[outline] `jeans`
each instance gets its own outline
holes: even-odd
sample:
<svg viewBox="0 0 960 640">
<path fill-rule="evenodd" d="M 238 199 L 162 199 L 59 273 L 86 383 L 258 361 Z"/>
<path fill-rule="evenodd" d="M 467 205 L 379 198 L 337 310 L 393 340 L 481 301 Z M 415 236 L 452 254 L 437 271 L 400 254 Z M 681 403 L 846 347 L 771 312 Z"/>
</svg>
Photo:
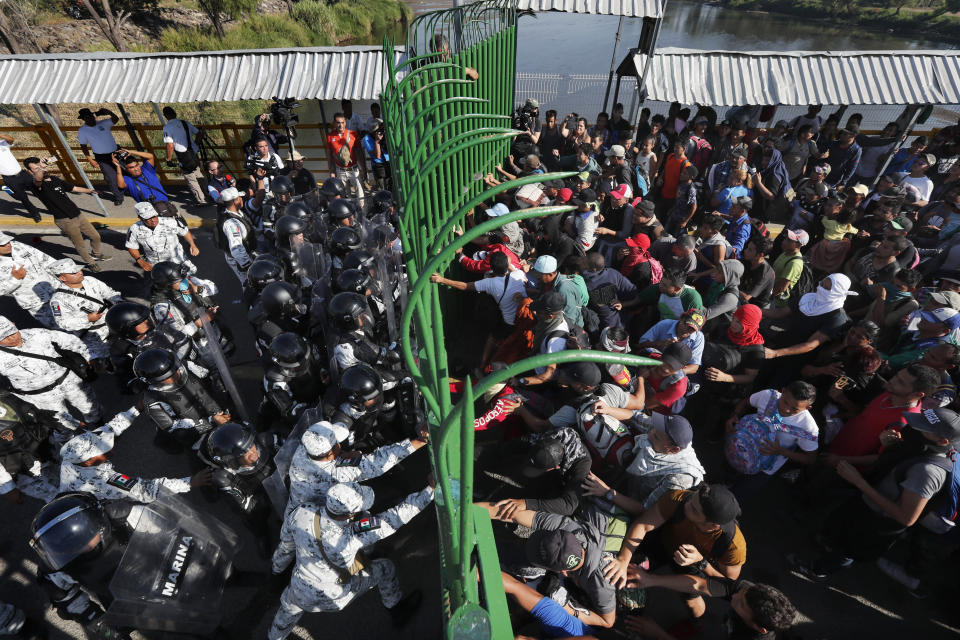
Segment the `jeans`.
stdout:
<svg viewBox="0 0 960 640">
<path fill-rule="evenodd" d="M 118 204 L 124 199 L 124 192 L 118 187 L 116 169 L 113 164 L 113 158 L 112 154 L 94 154 L 94 158 L 97 162 L 113 198 L 115 203 Z"/>
</svg>

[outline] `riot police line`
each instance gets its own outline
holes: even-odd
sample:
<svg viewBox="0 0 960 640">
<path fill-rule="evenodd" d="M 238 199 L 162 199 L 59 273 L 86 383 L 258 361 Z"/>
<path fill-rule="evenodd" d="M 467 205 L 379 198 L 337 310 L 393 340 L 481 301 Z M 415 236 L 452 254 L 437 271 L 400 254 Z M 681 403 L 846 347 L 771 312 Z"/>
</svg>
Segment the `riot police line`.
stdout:
<svg viewBox="0 0 960 640">
<path fill-rule="evenodd" d="M 109 335 L 99 371 L 114 374 L 122 392 L 139 395 L 139 403 L 94 430 L 94 422 L 73 430 L 52 425 L 61 458 L 59 493 L 33 519 L 31 545 L 43 560 L 40 580 L 61 617 L 81 622 L 92 637 L 124 637 L 131 629 L 155 630 L 205 637 L 222 632 L 219 609 L 225 585 L 238 574 L 231 566 L 239 537 L 215 518 L 193 508 L 176 494 L 211 485 L 234 505 L 255 536 L 261 557 L 272 557 L 273 572 L 284 578 L 291 571 L 269 638 L 286 638 L 303 612 L 340 610 L 366 590 L 377 589 L 395 624 L 404 624 L 416 610 L 419 594 L 402 595 L 393 562 L 385 558 L 370 560 L 363 550 L 395 531 L 432 502 L 432 483 L 381 514 L 371 515 L 373 491 L 359 484 L 388 471 L 426 443 L 426 426 L 419 393 L 400 363 L 398 326 L 407 290 L 391 193 L 380 192 L 362 202 L 346 199 L 343 181 L 330 177 L 319 190 L 296 197 L 288 177 L 271 179 L 269 194 L 258 182 L 252 195 L 224 189 L 215 229 L 216 242 L 243 283 L 243 298 L 263 368 L 263 398 L 257 407 L 248 406 L 233 380 L 228 360 L 236 348 L 234 335 L 218 315 L 217 284 L 193 275 L 186 266 L 168 261 L 152 266 L 149 305 L 113 299 L 102 316 Z M 115 441 L 142 411 L 156 427 L 155 445 L 166 452 L 190 457 L 191 477 L 144 479 L 127 475 L 109 460 Z"/>
</svg>

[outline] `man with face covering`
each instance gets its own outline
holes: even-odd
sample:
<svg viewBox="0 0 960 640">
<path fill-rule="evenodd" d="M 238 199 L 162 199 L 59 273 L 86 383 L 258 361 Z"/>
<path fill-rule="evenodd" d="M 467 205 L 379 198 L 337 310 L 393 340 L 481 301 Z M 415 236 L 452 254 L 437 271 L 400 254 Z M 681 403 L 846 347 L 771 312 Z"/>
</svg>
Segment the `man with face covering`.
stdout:
<svg viewBox="0 0 960 640">
<path fill-rule="evenodd" d="M 799 304 L 799 313 L 793 313 L 787 307 L 764 310 L 764 318 L 779 318 L 789 316 L 789 328 L 784 332 L 780 342 L 787 342 L 788 346 L 766 349 L 766 359 L 779 358 L 808 353 L 837 337 L 848 319 L 843 307 L 847 297 L 858 294 L 850 291 L 851 281 L 845 274 L 832 274 L 821 280 L 816 290 L 801 297 Z M 787 341 L 806 336 L 806 341 L 792 344 Z"/>
</svg>

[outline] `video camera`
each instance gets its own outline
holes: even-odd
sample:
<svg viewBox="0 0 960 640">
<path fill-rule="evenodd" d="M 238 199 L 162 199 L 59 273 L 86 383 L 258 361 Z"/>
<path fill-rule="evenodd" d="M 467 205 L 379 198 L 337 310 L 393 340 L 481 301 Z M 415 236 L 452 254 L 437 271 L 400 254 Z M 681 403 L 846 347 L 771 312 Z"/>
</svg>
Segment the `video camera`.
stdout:
<svg viewBox="0 0 960 640">
<path fill-rule="evenodd" d="M 262 169 L 266 172 L 266 176 L 272 177 L 278 174 L 278 169 L 275 164 L 274 165 L 272 155 L 268 160 L 263 160 L 257 153 L 247 158 L 245 165 L 245 168 L 249 174 L 254 175 L 257 169 Z"/>
<path fill-rule="evenodd" d="M 270 106 L 270 112 L 273 123 L 284 128 L 288 136 L 293 140 L 296 136 L 295 126 L 299 124 L 299 117 L 293 112 L 301 105 L 293 98 L 287 98 L 281 99 L 277 97 L 273 97 L 273 102 Z"/>
<path fill-rule="evenodd" d="M 530 130 L 534 127 L 535 121 L 538 116 L 538 109 L 525 104 L 515 110 L 512 116 L 512 126 L 515 130 L 524 131 Z"/>
</svg>

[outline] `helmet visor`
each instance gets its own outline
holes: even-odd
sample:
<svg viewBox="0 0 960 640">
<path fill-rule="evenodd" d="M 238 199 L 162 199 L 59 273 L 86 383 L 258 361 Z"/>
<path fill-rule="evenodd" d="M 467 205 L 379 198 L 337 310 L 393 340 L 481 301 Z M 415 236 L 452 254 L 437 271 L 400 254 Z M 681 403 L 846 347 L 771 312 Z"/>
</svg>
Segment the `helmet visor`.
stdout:
<svg viewBox="0 0 960 640">
<path fill-rule="evenodd" d="M 104 541 L 103 522 L 93 514 L 90 508 L 78 505 L 67 510 L 39 528 L 29 543 L 51 569 L 59 570 L 78 557 L 95 549 Z"/>
</svg>

